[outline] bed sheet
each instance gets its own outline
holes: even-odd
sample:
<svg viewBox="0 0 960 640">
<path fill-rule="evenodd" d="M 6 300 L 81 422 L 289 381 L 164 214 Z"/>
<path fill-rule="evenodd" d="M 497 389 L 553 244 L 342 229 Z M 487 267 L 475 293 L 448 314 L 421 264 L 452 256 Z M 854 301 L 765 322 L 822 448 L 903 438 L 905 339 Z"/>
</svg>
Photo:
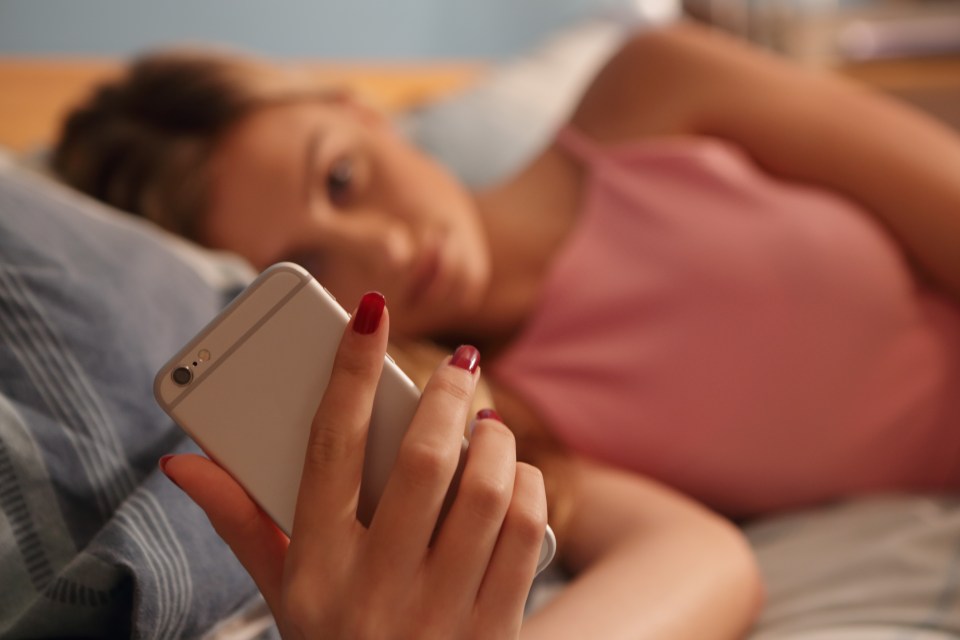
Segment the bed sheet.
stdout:
<svg viewBox="0 0 960 640">
<path fill-rule="evenodd" d="M 770 518 L 747 527 L 746 532 L 758 556 L 767 591 L 767 605 L 750 638 L 756 640 L 928 640 L 960 637 L 960 502 L 956 497 L 891 495 L 855 500 L 814 510 Z"/>
<path fill-rule="evenodd" d="M 862 498 L 810 510 L 769 517 L 747 525 L 744 530 L 758 558 L 767 598 L 762 612 L 747 640 L 945 640 L 960 637 L 960 499 L 946 496 L 889 495 Z M 532 594 L 528 614 L 555 596 L 567 583 L 566 577 L 554 569 L 539 579 Z"/>
</svg>

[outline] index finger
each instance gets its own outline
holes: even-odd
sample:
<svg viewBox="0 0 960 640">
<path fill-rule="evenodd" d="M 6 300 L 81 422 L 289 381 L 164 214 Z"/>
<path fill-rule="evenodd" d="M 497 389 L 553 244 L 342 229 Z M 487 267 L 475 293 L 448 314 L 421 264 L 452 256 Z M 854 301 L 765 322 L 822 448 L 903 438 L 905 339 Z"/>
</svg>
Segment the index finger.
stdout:
<svg viewBox="0 0 960 640">
<path fill-rule="evenodd" d="M 356 510 L 367 435 L 373 402 L 386 351 L 389 321 L 382 294 L 372 292 L 364 295 L 351 321 L 345 330 L 334 361 L 330 379 L 313 421 L 305 456 L 291 538 L 292 545 L 300 538 L 316 540 L 334 536 L 356 525 Z"/>
</svg>

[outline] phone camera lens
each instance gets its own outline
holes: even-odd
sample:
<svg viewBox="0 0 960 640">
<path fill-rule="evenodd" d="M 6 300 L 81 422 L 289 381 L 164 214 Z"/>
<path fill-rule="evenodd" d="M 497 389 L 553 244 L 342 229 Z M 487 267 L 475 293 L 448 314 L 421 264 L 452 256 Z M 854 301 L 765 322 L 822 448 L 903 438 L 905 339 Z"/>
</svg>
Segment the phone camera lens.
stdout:
<svg viewBox="0 0 960 640">
<path fill-rule="evenodd" d="M 180 386 L 187 386 L 192 380 L 193 375 L 191 370 L 188 367 L 182 366 L 174 370 L 171 375 L 173 381 Z"/>
</svg>

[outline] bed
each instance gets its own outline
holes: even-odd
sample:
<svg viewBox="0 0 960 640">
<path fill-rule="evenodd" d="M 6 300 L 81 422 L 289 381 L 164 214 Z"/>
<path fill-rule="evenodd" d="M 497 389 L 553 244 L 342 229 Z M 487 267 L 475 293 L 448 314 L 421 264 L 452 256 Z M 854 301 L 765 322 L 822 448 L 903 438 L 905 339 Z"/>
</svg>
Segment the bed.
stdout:
<svg viewBox="0 0 960 640">
<path fill-rule="evenodd" d="M 152 401 L 152 373 L 252 276 L 245 264 L 231 256 L 205 251 L 71 192 L 33 169 L 54 134 L 58 115 L 94 81 L 116 71 L 115 61 L 0 60 L 0 192 L 0 512 L 0 635 L 7 637 L 71 635 L 238 638 L 275 636 L 251 581 L 211 531 L 202 513 L 156 471 L 156 459 L 165 452 L 195 450 Z M 767 606 L 750 637 L 759 640 L 930 640 L 960 637 L 960 503 L 952 497 L 902 495 L 850 501 L 743 524 L 762 566 L 767 588 Z M 534 56 L 493 69 L 475 64 L 396 66 L 313 65 L 315 72 L 356 86 L 397 117 L 410 136 L 473 185 L 493 180 L 532 153 L 571 107 L 582 84 L 622 35 L 620 26 L 594 24 L 553 41 Z M 529 603 L 531 611 L 564 585 L 566 576 L 550 571 L 537 584 Z M 503 109 L 522 114 L 523 130 L 500 129 Z M 483 123 L 484 140 L 464 135 L 463 119 Z"/>
</svg>

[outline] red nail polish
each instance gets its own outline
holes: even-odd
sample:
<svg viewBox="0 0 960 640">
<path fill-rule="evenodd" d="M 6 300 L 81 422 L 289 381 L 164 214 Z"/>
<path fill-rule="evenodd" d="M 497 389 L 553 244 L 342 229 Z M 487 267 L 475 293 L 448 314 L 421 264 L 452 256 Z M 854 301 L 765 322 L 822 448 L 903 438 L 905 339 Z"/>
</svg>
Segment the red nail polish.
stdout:
<svg viewBox="0 0 960 640">
<path fill-rule="evenodd" d="M 468 345 L 461 345 L 454 353 L 451 359 L 450 364 L 464 369 L 472 373 L 477 369 L 480 359 L 479 351 L 475 347 Z"/>
<path fill-rule="evenodd" d="M 367 292 L 362 298 L 358 306 L 353 322 L 353 328 L 355 332 L 366 335 L 374 333 L 379 326 L 385 305 L 385 299 L 383 295 L 377 292 Z"/>
<path fill-rule="evenodd" d="M 501 417 L 494 409 L 490 408 L 484 408 L 486 409 L 479 410 L 476 415 L 476 420 L 490 419 L 498 421 L 502 423 L 504 421 Z"/>
</svg>

